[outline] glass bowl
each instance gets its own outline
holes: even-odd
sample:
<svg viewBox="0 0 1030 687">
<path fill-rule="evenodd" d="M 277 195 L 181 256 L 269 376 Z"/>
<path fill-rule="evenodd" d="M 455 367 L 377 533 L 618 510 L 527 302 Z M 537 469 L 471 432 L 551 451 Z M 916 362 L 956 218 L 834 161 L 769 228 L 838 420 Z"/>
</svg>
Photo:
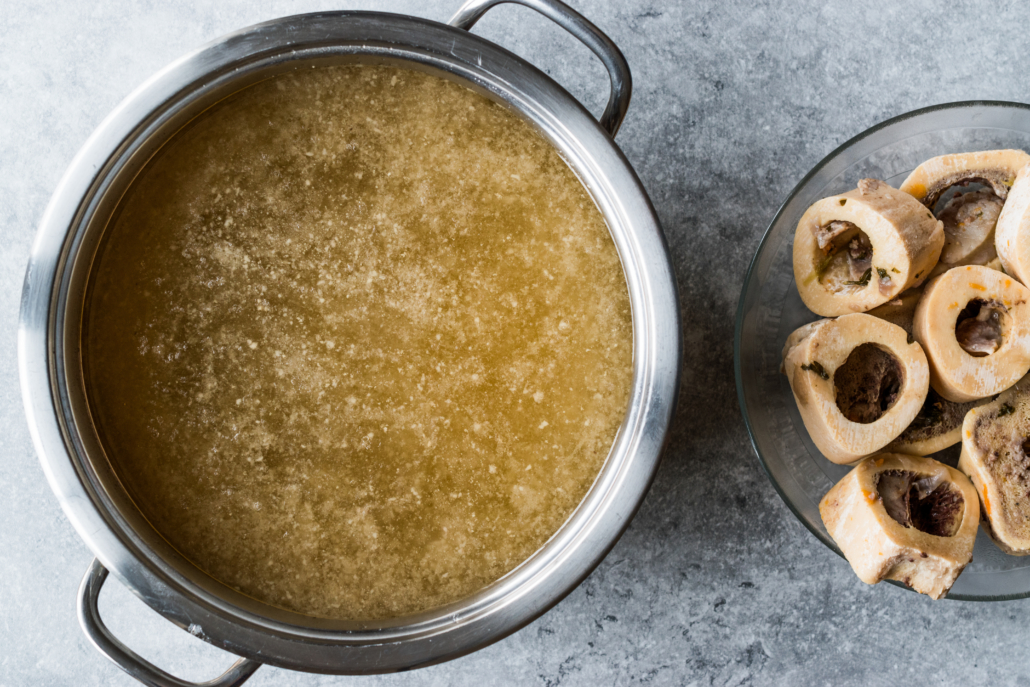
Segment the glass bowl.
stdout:
<svg viewBox="0 0 1030 687">
<path fill-rule="evenodd" d="M 734 346 L 735 369 L 738 398 L 755 451 L 781 497 L 803 524 L 817 537 L 840 556 L 840 550 L 830 538 L 819 515 L 818 504 L 823 495 L 851 469 L 831 462 L 819 453 L 804 426 L 785 375 L 780 373 L 781 353 L 787 336 L 799 326 L 820 318 L 805 307 L 794 284 L 792 265 L 792 238 L 804 210 L 819 199 L 855 188 L 859 178 L 874 177 L 897 187 L 918 164 L 940 154 L 1011 148 L 1030 150 L 1030 106 L 1016 103 L 976 101 L 940 105 L 918 110 L 878 124 L 840 146 L 820 162 L 795 187 L 773 219 L 748 270 L 737 310 Z M 973 560 L 954 585 L 948 598 L 970 600 L 999 600 L 1030 597 L 1030 557 L 1007 556 L 980 530 L 975 544 Z M 960 446 L 954 446 L 932 456 L 953 466 L 957 463 Z"/>
</svg>

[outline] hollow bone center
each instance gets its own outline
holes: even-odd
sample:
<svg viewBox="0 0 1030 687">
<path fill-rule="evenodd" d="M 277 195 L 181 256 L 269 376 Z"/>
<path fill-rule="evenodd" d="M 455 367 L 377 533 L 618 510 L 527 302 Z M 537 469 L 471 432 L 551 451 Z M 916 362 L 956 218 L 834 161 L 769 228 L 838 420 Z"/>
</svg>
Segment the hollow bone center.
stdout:
<svg viewBox="0 0 1030 687">
<path fill-rule="evenodd" d="M 1003 303 L 993 300 L 975 299 L 970 301 L 958 315 L 955 333 L 956 339 L 962 349 L 973 357 L 985 357 L 997 351 L 1002 344 L 1002 315 L 1008 312 Z"/>
</svg>

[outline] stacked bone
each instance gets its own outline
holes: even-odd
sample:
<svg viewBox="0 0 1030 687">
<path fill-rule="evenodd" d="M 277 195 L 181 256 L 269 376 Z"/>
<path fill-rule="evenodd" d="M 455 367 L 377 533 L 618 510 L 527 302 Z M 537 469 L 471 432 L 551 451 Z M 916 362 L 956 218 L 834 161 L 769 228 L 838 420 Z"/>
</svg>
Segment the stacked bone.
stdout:
<svg viewBox="0 0 1030 687">
<path fill-rule="evenodd" d="M 808 209 L 797 226 L 792 254 L 795 280 L 804 305 L 822 318 L 791 333 L 783 350 L 783 368 L 812 441 L 829 461 L 857 466 L 824 496 L 819 508 L 825 525 L 862 581 L 896 580 L 936 599 L 946 594 L 971 558 L 978 521 L 1004 552 L 1030 555 L 1030 322 L 1030 156 L 1024 151 L 1004 150 L 939 156 L 919 165 L 897 190 L 876 179 L 862 179 L 855 190 L 822 199 Z M 957 470 L 927 456 L 961 442 L 962 451 Z"/>
</svg>

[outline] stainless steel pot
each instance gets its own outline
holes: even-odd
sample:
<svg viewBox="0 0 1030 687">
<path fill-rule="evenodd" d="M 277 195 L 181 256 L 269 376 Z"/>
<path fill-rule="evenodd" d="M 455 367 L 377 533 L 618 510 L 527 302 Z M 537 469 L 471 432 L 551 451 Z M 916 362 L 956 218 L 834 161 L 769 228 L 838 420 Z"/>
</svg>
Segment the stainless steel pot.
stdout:
<svg viewBox="0 0 1030 687">
<path fill-rule="evenodd" d="M 96 598 L 109 570 L 155 611 L 191 633 L 243 658 L 210 685 L 240 685 L 263 663 L 304 671 L 360 674 L 410 669 L 461 656 L 516 631 L 559 601 L 597 565 L 625 529 L 651 483 L 671 419 L 677 391 L 681 348 L 676 290 L 667 250 L 654 210 L 636 175 L 612 139 L 624 116 L 630 97 L 630 73 L 621 52 L 594 26 L 559 0 L 471 0 L 445 25 L 412 17 L 375 13 L 333 12 L 283 18 L 233 33 L 173 63 L 134 92 L 101 124 L 73 161 L 46 210 L 33 247 L 24 285 L 18 336 L 21 387 L 32 436 L 48 480 L 68 518 L 96 556 L 79 589 L 79 620 L 90 639 L 105 655 L 136 678 L 150 685 L 188 685 L 139 657 L 109 633 L 99 617 Z M 602 471 L 576 512 L 542 549 L 505 577 L 467 599 L 414 616 L 372 622 L 327 621 L 277 609 L 244 596 L 208 576 L 170 547 L 133 506 L 103 455 L 85 403 L 79 345 L 85 285 L 107 221 L 129 182 L 157 149 L 187 121 L 227 95 L 273 74 L 304 67 L 342 63 L 391 64 L 424 71 L 458 82 L 506 106 L 530 121 L 561 151 L 605 216 L 623 264 L 632 306 L 635 372 L 629 409 Z M 591 48 L 610 72 L 611 95 L 600 124 L 560 86 L 517 56 L 467 32 L 488 9 L 505 1 L 516 1 L 550 18 Z"/>
</svg>

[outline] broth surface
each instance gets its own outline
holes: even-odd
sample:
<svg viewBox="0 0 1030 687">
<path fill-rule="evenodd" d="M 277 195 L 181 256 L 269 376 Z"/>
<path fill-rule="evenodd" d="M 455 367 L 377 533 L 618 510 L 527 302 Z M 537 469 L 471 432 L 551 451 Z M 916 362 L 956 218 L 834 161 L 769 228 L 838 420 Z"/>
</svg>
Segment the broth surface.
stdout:
<svg viewBox="0 0 1030 687">
<path fill-rule="evenodd" d="M 463 598 L 511 571 L 553 535 L 585 495 L 608 454 L 627 407 L 632 375 L 632 331 L 628 293 L 618 256 L 601 213 L 555 149 L 522 119 L 470 90 L 428 74 L 388 67 L 355 66 L 297 70 L 257 84 L 220 103 L 174 136 L 133 182 L 108 230 L 88 293 L 83 352 L 89 402 L 102 444 L 129 494 L 154 527 L 182 554 L 227 585 L 264 602 L 305 614 L 337 619 L 375 619 L 412 613 Z"/>
</svg>

